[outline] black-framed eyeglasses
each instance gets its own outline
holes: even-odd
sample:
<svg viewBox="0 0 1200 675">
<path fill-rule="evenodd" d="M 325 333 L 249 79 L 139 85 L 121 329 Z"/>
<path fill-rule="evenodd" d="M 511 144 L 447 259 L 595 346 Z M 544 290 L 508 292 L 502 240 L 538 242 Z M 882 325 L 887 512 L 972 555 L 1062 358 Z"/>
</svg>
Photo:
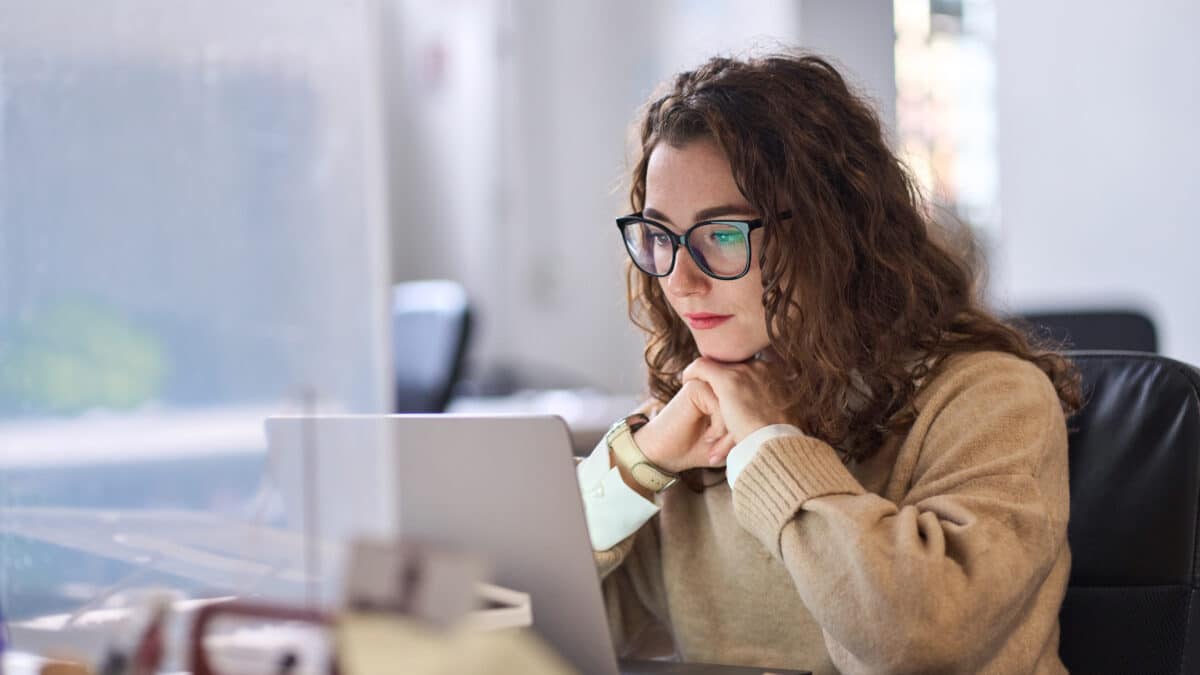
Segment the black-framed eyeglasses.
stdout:
<svg viewBox="0 0 1200 675">
<path fill-rule="evenodd" d="M 702 221 L 693 225 L 682 234 L 677 235 L 662 224 L 637 214 L 616 218 L 617 227 L 621 231 L 626 250 L 639 270 L 654 277 L 666 277 L 673 271 L 679 246 L 685 246 L 699 269 L 707 275 L 718 280 L 732 280 L 740 278 L 749 271 L 751 262 L 750 232 L 763 226 L 763 219 L 742 220 L 734 219 L 718 219 Z"/>
</svg>

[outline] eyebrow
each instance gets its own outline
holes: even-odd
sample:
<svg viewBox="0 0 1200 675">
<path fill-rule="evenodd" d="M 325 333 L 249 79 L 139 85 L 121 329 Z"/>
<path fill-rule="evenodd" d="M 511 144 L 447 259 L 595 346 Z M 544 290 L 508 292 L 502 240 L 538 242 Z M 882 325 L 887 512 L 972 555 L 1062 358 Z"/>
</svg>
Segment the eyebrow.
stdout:
<svg viewBox="0 0 1200 675">
<path fill-rule="evenodd" d="M 726 204 L 703 209 L 694 215 L 694 222 L 698 222 L 733 215 L 752 215 L 756 211 L 747 204 Z M 674 224 L 664 213 L 652 208 L 643 209 L 642 216 L 667 223 Z"/>
</svg>

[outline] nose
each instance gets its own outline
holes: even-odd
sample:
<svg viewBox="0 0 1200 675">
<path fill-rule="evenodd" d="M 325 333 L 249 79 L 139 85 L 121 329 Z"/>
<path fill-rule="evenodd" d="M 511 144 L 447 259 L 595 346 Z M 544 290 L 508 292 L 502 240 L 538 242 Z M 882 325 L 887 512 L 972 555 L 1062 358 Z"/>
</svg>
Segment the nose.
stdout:
<svg viewBox="0 0 1200 675">
<path fill-rule="evenodd" d="M 665 287 L 669 294 L 679 296 L 687 296 L 707 292 L 711 284 L 712 279 L 699 269 L 686 247 L 680 247 L 676 254 L 676 259 L 674 269 L 665 279 Z"/>
</svg>

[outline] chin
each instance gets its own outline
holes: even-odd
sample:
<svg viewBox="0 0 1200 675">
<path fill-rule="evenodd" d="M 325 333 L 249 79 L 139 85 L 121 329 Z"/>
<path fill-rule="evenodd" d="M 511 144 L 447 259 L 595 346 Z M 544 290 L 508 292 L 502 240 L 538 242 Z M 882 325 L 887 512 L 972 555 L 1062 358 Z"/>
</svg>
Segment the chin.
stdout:
<svg viewBox="0 0 1200 675">
<path fill-rule="evenodd" d="M 698 343 L 698 348 L 702 356 L 724 363 L 738 363 L 751 359 L 760 349 L 742 348 L 717 345 L 704 345 Z"/>
</svg>

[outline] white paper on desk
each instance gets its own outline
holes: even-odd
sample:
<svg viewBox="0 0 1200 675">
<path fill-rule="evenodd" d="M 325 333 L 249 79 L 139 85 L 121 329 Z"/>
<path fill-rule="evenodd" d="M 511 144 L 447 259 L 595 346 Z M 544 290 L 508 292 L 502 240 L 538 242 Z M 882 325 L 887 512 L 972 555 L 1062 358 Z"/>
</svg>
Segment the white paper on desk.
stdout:
<svg viewBox="0 0 1200 675">
<path fill-rule="evenodd" d="M 530 627 L 533 623 L 532 608 L 530 595 L 490 584 L 482 583 L 477 585 L 478 596 L 483 602 L 483 608 L 468 613 L 458 625 L 461 630 L 478 632 L 514 628 Z"/>
<path fill-rule="evenodd" d="M 275 675 L 280 672 L 280 664 L 285 655 L 290 654 L 296 659 L 296 664 L 289 673 L 296 675 L 323 675 L 328 672 L 328 664 L 331 659 L 331 639 L 324 627 L 298 623 L 239 628 L 228 633 L 205 636 L 204 645 L 213 672 L 243 675 Z"/>
</svg>

